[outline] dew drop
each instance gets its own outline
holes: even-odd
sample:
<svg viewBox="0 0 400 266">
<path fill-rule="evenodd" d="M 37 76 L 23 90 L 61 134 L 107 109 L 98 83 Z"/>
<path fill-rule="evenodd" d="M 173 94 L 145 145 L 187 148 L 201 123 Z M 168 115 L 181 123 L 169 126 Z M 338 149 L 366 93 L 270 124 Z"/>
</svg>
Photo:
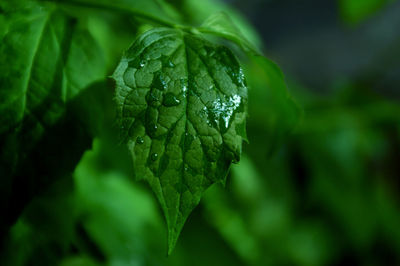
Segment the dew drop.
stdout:
<svg viewBox="0 0 400 266">
<path fill-rule="evenodd" d="M 142 137 L 138 136 L 136 140 L 136 143 L 139 144 L 143 144 L 144 143 L 144 139 Z"/>
<path fill-rule="evenodd" d="M 188 82 L 187 79 L 180 79 L 180 84 L 182 88 L 183 96 L 186 97 L 188 88 L 187 85 Z"/>
<path fill-rule="evenodd" d="M 152 153 L 150 157 L 152 161 L 156 161 L 158 158 L 158 154 L 157 153 L 153 153 L 153 155 Z"/>
<path fill-rule="evenodd" d="M 176 106 L 180 104 L 180 101 L 181 100 L 177 99 L 175 95 L 171 93 L 166 93 L 163 99 L 163 104 L 168 107 Z"/>
<path fill-rule="evenodd" d="M 209 116 L 210 118 L 214 120 L 216 124 L 219 124 L 220 119 L 221 119 L 225 122 L 224 125 L 226 129 L 230 126 L 229 125 L 231 118 L 236 110 L 239 106 L 240 106 L 242 98 L 238 95 L 234 95 L 224 100 L 220 99 L 218 99 L 212 103 L 214 104 L 213 105 L 210 111 Z"/>
<path fill-rule="evenodd" d="M 139 67 L 144 67 L 146 64 L 146 60 L 141 60 L 139 64 L 141 66 Z"/>
<path fill-rule="evenodd" d="M 171 68 L 176 66 L 175 65 L 170 59 L 167 64 L 169 68 L 170 66 Z"/>
<path fill-rule="evenodd" d="M 155 123 L 153 123 L 149 122 L 151 123 L 146 123 L 146 130 L 147 134 L 151 137 L 155 137 L 158 127 Z"/>
</svg>

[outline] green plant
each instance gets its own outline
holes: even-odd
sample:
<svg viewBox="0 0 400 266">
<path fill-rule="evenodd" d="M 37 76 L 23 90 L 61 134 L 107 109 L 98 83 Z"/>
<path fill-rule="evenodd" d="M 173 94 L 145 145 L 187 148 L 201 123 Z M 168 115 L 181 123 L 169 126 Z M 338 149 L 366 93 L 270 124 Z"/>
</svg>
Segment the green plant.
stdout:
<svg viewBox="0 0 400 266">
<path fill-rule="evenodd" d="M 162 207 L 168 227 L 168 254 L 172 252 L 184 223 L 206 189 L 213 183 L 224 183 L 231 163 L 239 161 L 242 148 L 242 139 L 246 140 L 246 114 L 260 107 L 269 109 L 267 116 L 258 118 L 267 136 L 268 150 L 273 151 L 296 124 L 301 114 L 289 95 L 279 68 L 260 54 L 260 44 L 251 27 L 232 11 L 216 12 L 207 18 L 199 5 L 206 9 L 212 5 L 208 2 L 147 0 L 143 1 L 124 0 L 112 1 L 77 0 L 63 1 L 31 1 L 13 0 L 0 2 L 0 95 L 3 100 L 0 105 L 1 174 L 4 180 L 1 190 L 2 224 L 2 235 L 6 235 L 9 228 L 36 195 L 40 195 L 58 180 L 71 175 L 85 150 L 89 148 L 93 138 L 111 138 L 111 143 L 117 145 L 114 129 L 118 127 L 122 142 L 126 142 L 133 159 L 134 173 L 137 179 L 144 179 L 149 183 Z M 249 96 L 259 97 L 247 108 L 247 81 L 254 90 Z M 107 78 L 112 73 L 116 86 Z M 239 66 L 238 57 L 244 67 Z M 133 40 L 129 49 L 123 54 Z"/>
</svg>

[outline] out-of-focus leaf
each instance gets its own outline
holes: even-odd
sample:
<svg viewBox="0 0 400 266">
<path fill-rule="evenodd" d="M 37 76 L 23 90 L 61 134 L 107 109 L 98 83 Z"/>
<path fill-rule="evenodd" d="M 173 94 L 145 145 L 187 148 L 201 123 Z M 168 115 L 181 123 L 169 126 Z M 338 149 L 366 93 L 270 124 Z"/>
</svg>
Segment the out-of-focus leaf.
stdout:
<svg viewBox="0 0 400 266">
<path fill-rule="evenodd" d="M 248 126 L 251 131 L 259 133 L 250 137 L 251 141 L 255 143 L 259 143 L 259 145 L 248 146 L 250 154 L 259 158 L 263 158 L 278 148 L 289 133 L 293 131 L 299 123 L 303 114 L 302 110 L 290 95 L 282 73 L 278 66 L 270 60 L 261 56 L 250 56 L 250 60 L 246 65 L 245 71 L 249 87 L 249 113 Z"/>
<path fill-rule="evenodd" d="M 351 24 L 357 24 L 363 21 L 372 15 L 386 5 L 394 0 L 338 0 L 339 2 L 340 11 L 342 16 L 345 21 Z"/>
<path fill-rule="evenodd" d="M 237 27 L 229 16 L 229 15 L 223 12 L 218 13 L 214 14 L 207 18 L 200 27 L 197 28 L 200 32 L 207 33 L 222 37 L 231 41 L 235 43 L 239 46 L 246 52 L 248 52 L 256 54 L 260 54 L 256 46 L 249 42 L 246 38 L 240 31 L 238 27 Z"/>
<path fill-rule="evenodd" d="M 94 260 L 86 256 L 72 256 L 64 259 L 58 264 L 61 266 L 98 266 L 99 264 L 94 261 Z"/>
<path fill-rule="evenodd" d="M 373 94 L 365 87 L 360 88 L 346 87 L 340 95 L 329 100 L 315 99 L 309 102 L 306 110 L 308 114 L 303 124 L 299 127 L 296 139 L 298 143 L 296 150 L 302 163 L 308 167 L 304 169 L 303 176 L 312 207 L 324 219 L 330 221 L 335 219 L 335 233 L 341 237 L 332 237 L 333 243 L 342 243 L 342 245 L 335 244 L 337 252 L 347 254 L 350 248 L 358 257 L 379 245 L 385 250 L 382 254 L 374 254 L 375 259 L 385 261 L 388 255 L 388 261 L 398 261 L 397 257 L 392 255 L 397 254 L 400 247 L 395 239 L 400 232 L 397 228 L 393 228 L 393 221 L 399 222 L 399 217 L 391 205 L 398 200 L 390 197 L 390 189 L 381 187 L 385 183 L 393 183 L 392 177 L 399 171 L 391 166 L 391 158 L 396 158 L 396 153 L 392 154 L 398 147 L 397 130 L 396 125 L 400 123 L 399 106 L 395 101 L 383 100 L 378 94 Z M 393 237 L 387 237 L 387 229 L 381 228 L 389 228 Z M 382 209 L 381 200 L 385 201 L 386 208 Z M 360 257 L 359 261 L 369 261 L 369 259 Z M 396 184 L 391 187 L 396 192 Z M 381 197 L 383 188 L 385 196 Z M 387 217 L 391 217 L 392 221 L 388 221 Z"/>
<path fill-rule="evenodd" d="M 60 11 L 31 3 L 31 5 L 17 10 L 10 9 L 5 15 L 7 28 L 0 47 L 0 76 L 1 96 L 4 100 L 0 107 L 1 121 L 0 134 L 20 127 L 23 120 L 27 117 L 35 117 L 40 128 L 53 124 L 62 114 L 65 103 L 74 97 L 85 87 L 97 79 L 104 77 L 105 73 L 101 53 L 97 45 L 93 40 L 87 30 L 81 27 L 76 19 L 66 16 Z M 83 71 L 87 75 L 81 75 Z"/>
<path fill-rule="evenodd" d="M 5 184 L 1 188 L 1 209 L 9 214 L 4 216 L 10 219 L 6 224 L 12 221 L 29 198 L 47 185 L 51 180 L 72 170 L 82 151 L 88 147 L 88 136 L 78 119 L 67 111 L 67 105 L 81 93 L 84 88 L 96 80 L 105 77 L 105 67 L 101 51 L 85 27 L 78 21 L 53 7 L 32 2 L 11 1 L 0 3 L 6 24 L 0 47 L 0 95 L 3 99 L 0 105 L 0 128 L 1 160 L 0 171 Z M 64 153 L 68 155 L 69 160 L 63 160 Z"/>
<path fill-rule="evenodd" d="M 223 12 L 227 14 L 235 25 L 234 27 L 238 29 L 245 38 L 252 44 L 259 49 L 262 45 L 261 44 L 262 42 L 260 37 L 256 31 L 241 13 L 237 11 L 222 1 L 216 0 L 204 0 L 200 1 L 196 0 L 185 0 L 175 4 L 184 15 L 184 20 L 190 24 L 196 25 L 200 25 L 208 18 L 213 14 L 217 14 Z"/>
<path fill-rule="evenodd" d="M 162 251 L 165 235 L 155 201 L 151 198 L 150 194 L 135 186 L 130 182 L 118 168 L 114 170 L 109 167 L 101 168 L 97 160 L 104 160 L 111 164 L 110 158 L 117 156 L 121 159 L 122 155 L 104 155 L 106 143 L 96 139 L 93 151 L 86 152 L 75 171 L 74 178 L 76 185 L 76 195 L 82 219 L 83 226 L 91 239 L 111 265 L 119 263 L 125 264 L 134 262 L 140 264 L 146 262 L 146 265 L 158 265 L 165 255 Z M 152 255 L 149 250 L 159 251 Z"/>
<path fill-rule="evenodd" d="M 154 191 L 165 213 L 169 234 L 169 253 L 172 251 L 184 223 L 190 213 L 199 202 L 202 194 L 214 182 L 225 182 L 226 175 L 231 163 L 239 160 L 241 151 L 242 139 L 245 135 L 245 126 L 247 95 L 247 90 L 241 68 L 231 51 L 225 47 L 214 45 L 196 36 L 174 29 L 156 28 L 141 35 L 126 53 L 113 76 L 117 83 L 116 99 L 123 133 L 128 142 L 129 149 L 132 153 L 136 178 L 147 180 Z"/>
<path fill-rule="evenodd" d="M 220 188 L 215 186 L 206 193 L 203 203 L 206 211 L 207 219 L 220 233 L 239 255 L 242 258 L 249 263 L 255 263 L 261 254 L 257 240 L 251 233 L 248 227 L 240 213 L 236 211 L 234 207 L 226 203 L 229 201 L 227 193 Z M 240 163 L 231 169 L 234 180 L 231 182 L 237 182 L 237 178 L 244 178 L 247 180 L 239 185 L 244 185 L 243 190 L 246 195 L 252 197 L 252 196 L 259 197 L 258 190 L 262 188 L 256 183 L 259 182 L 256 171 L 252 167 L 251 163 L 247 157 L 243 156 Z M 241 171 L 245 171 L 245 176 L 240 175 L 236 176 L 236 171 Z"/>
<path fill-rule="evenodd" d="M 98 9 L 104 11 L 109 11 L 121 13 L 126 13 L 131 14 L 132 17 L 143 18 L 152 22 L 152 18 L 156 23 L 158 21 L 162 23 L 164 22 L 172 25 L 177 23 L 180 19 L 180 16 L 173 7 L 163 0 L 116 0 L 112 1 L 104 0 L 52 0 L 52 2 L 80 7 L 84 7 Z"/>
<path fill-rule="evenodd" d="M 271 180 L 267 180 L 263 177 L 249 157 L 243 155 L 241 162 L 232 167 L 230 182 L 226 190 L 215 186 L 207 192 L 204 198 L 203 205 L 205 209 L 206 220 L 216 228 L 222 236 L 248 265 L 323 265 L 328 255 L 329 243 L 326 239 L 329 235 L 323 227 L 314 221 L 304 221 L 299 217 L 294 217 L 288 198 L 276 192 L 286 183 L 272 185 Z M 287 178 L 285 171 L 288 167 L 285 156 L 277 160 L 265 162 L 263 166 L 272 175 L 277 175 L 281 180 Z"/>
<path fill-rule="evenodd" d="M 6 240 L 6 243 L 0 252 L 0 264 L 6 266 L 12 266 L 35 265 L 39 264 L 48 265 L 56 265 L 60 258 L 69 252 L 70 246 L 74 238 L 74 225 L 77 213 L 75 206 L 76 203 L 72 195 L 72 180 L 70 176 L 66 176 L 53 182 L 41 196 L 37 197 L 28 204 L 17 221 L 11 228 Z M 48 251 L 52 248 L 52 252 Z"/>
</svg>

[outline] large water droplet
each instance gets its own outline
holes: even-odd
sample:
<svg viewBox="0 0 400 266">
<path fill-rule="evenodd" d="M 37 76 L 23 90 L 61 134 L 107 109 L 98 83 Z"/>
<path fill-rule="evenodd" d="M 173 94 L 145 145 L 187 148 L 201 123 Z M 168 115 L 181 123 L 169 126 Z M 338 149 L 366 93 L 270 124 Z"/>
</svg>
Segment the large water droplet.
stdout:
<svg viewBox="0 0 400 266">
<path fill-rule="evenodd" d="M 144 139 L 142 137 L 138 136 L 136 140 L 136 143 L 139 144 L 143 144 L 144 143 Z"/>
<path fill-rule="evenodd" d="M 150 157 L 152 161 L 156 161 L 158 158 L 158 154 L 157 153 L 153 153 L 153 155 L 152 153 Z"/>
<path fill-rule="evenodd" d="M 233 115 L 234 111 L 240 106 L 241 101 L 241 97 L 238 95 L 234 95 L 226 99 L 218 99 L 212 103 L 214 104 L 210 110 L 210 112 L 209 116 L 218 124 L 220 119 L 224 120 L 224 125 L 226 129 L 228 128 L 230 120 Z"/>
<path fill-rule="evenodd" d="M 175 106 L 179 105 L 180 104 L 180 100 L 176 98 L 176 96 L 172 93 L 166 93 L 164 96 L 163 100 L 163 104 L 168 107 Z"/>
</svg>

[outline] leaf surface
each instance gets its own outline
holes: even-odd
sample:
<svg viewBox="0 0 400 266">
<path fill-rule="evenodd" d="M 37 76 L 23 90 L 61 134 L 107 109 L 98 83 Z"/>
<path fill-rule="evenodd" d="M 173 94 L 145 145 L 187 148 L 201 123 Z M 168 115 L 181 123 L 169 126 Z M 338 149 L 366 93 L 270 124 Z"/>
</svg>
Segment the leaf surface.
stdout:
<svg viewBox="0 0 400 266">
<path fill-rule="evenodd" d="M 63 107 L 65 103 L 74 97 L 84 88 L 94 81 L 105 76 L 105 69 L 101 51 L 87 30 L 79 25 L 77 19 L 70 17 L 55 9 L 42 6 L 29 1 L 23 8 L 11 9 L 5 14 L 6 28 L 0 47 L 0 97 L 4 99 L 0 105 L 0 134 L 20 125 L 21 121 L 28 116 L 34 118 L 41 128 L 54 124 L 63 112 Z"/>
<path fill-rule="evenodd" d="M 247 148 L 258 152 L 254 153 L 256 160 L 264 158 L 266 149 L 268 155 L 272 154 L 280 145 L 287 136 L 298 124 L 301 120 L 303 114 L 301 109 L 290 95 L 282 72 L 276 64 L 264 56 L 261 51 L 246 38 L 250 34 L 243 35 L 240 29 L 236 26 L 237 20 L 232 20 L 230 16 L 223 12 L 219 12 L 212 15 L 205 20 L 201 27 L 197 28 L 198 31 L 220 37 L 232 42 L 239 46 L 247 55 L 247 60 L 244 60 L 245 64 L 245 72 L 250 88 L 250 98 L 248 127 L 253 129 L 262 130 L 264 133 L 257 136 L 252 136 L 252 141 L 259 143 L 267 142 L 268 146 L 252 145 Z"/>
<path fill-rule="evenodd" d="M 27 202 L 36 194 L 60 176 L 72 171 L 82 152 L 89 146 L 90 138 L 83 129 L 74 112 L 67 108 L 67 104 L 77 97 L 87 86 L 98 79 L 104 78 L 106 69 L 101 51 L 88 30 L 77 18 L 67 15 L 53 6 L 29 1 L 12 1 L 0 1 L 0 21 L 4 22 L 0 28 L 0 96 L 2 100 L 0 104 L 0 174 L 3 179 L 3 185 L 0 189 L 0 210 L 5 214 L 0 220 L 0 224 L 6 227 L 12 223 Z"/>
<path fill-rule="evenodd" d="M 163 209 L 168 227 L 169 254 L 171 253 L 185 221 L 190 213 L 199 202 L 202 194 L 212 183 L 224 183 L 231 163 L 239 161 L 245 129 L 247 90 L 242 70 L 232 52 L 224 46 L 216 46 L 201 38 L 176 29 L 154 28 L 138 37 L 122 59 L 113 76 L 117 83 L 116 100 L 123 134 L 133 158 L 135 174 L 138 179 L 145 179 L 154 191 Z"/>
</svg>

